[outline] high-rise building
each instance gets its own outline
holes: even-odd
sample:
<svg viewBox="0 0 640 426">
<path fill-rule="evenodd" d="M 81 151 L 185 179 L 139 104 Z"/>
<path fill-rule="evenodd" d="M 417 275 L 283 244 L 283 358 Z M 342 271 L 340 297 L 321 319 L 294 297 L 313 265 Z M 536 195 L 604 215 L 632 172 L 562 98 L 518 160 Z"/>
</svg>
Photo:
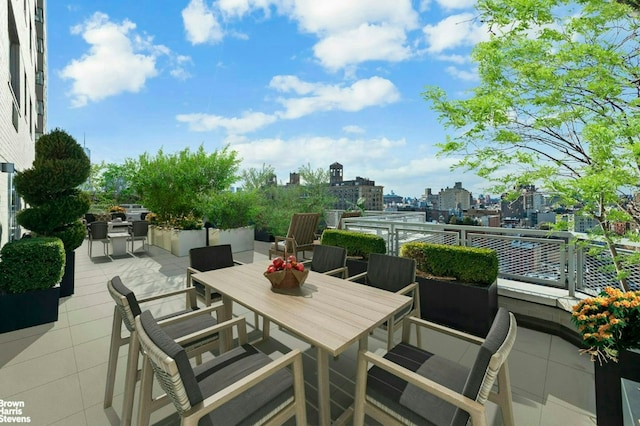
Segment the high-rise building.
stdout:
<svg viewBox="0 0 640 426">
<path fill-rule="evenodd" d="M 448 187 L 440 191 L 439 195 L 438 206 L 439 210 L 466 210 L 470 208 L 471 204 L 471 192 L 463 188 L 461 182 L 456 182 L 453 188 Z"/>
<path fill-rule="evenodd" d="M 20 237 L 20 231 L 16 224 L 15 214 L 22 207 L 13 187 L 13 173 L 31 167 L 35 154 L 34 141 L 46 131 L 46 86 L 47 82 L 45 0 L 9 0 L 0 4 L 0 33 L 3 40 L 0 44 L 0 80 L 4 80 L 0 86 L 0 177 L 0 223 L 1 227 L 0 245 Z"/>
<path fill-rule="evenodd" d="M 358 204 L 358 200 L 364 199 L 364 206 L 365 210 L 370 210 L 383 211 L 383 186 L 379 186 L 375 185 L 375 181 L 370 180 L 367 178 L 358 177 L 354 180 L 343 180 L 343 166 L 337 162 L 330 165 L 330 184 L 329 191 L 337 200 L 334 206 L 335 209 L 344 210 L 353 208 Z"/>
</svg>

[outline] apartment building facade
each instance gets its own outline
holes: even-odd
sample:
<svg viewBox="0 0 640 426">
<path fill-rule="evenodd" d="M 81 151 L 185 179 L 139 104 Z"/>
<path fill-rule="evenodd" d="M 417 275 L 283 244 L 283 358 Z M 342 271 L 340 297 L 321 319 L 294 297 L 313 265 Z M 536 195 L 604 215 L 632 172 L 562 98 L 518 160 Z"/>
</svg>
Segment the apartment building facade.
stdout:
<svg viewBox="0 0 640 426">
<path fill-rule="evenodd" d="M 3 81 L 0 90 L 0 224 L 1 228 L 0 245 L 4 245 L 7 241 L 20 238 L 20 231 L 16 224 L 15 213 L 21 208 L 20 201 L 16 195 L 13 184 L 13 177 L 15 172 L 31 167 L 34 157 L 34 147 L 36 139 L 46 131 L 46 79 L 47 75 L 46 48 L 45 0 L 8 0 L 0 6 L 0 25 L 3 29 L 0 38 L 0 77 Z"/>
</svg>

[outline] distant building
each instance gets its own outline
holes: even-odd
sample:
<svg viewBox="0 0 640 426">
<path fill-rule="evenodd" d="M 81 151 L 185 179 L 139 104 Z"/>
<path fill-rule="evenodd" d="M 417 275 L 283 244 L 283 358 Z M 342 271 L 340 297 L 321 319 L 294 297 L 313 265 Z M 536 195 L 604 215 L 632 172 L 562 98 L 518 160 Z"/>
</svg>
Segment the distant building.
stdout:
<svg viewBox="0 0 640 426">
<path fill-rule="evenodd" d="M 557 222 L 561 221 L 566 222 L 568 227 L 567 231 L 573 232 L 584 233 L 598 226 L 599 226 L 597 222 L 594 218 L 588 216 L 580 215 L 572 213 L 565 213 L 556 218 Z"/>
<path fill-rule="evenodd" d="M 404 204 L 404 199 L 403 197 L 396 194 L 395 194 L 392 190 L 390 194 L 385 194 L 383 197 L 383 201 L 385 206 Z"/>
<path fill-rule="evenodd" d="M 365 210 L 383 211 L 383 186 L 377 186 L 374 181 L 366 178 L 358 177 L 354 180 L 343 180 L 343 166 L 337 162 L 330 165 L 330 185 L 329 190 L 331 195 L 337 199 L 334 208 L 340 210 L 344 210 L 354 208 L 357 204 L 359 199 L 364 199 L 364 206 Z"/>
<path fill-rule="evenodd" d="M 437 194 L 433 194 L 431 188 L 426 188 L 425 193 L 421 196 L 420 200 L 421 202 L 425 207 L 437 210 L 439 209 L 439 197 Z"/>
<path fill-rule="evenodd" d="M 438 195 L 438 209 L 443 210 L 466 210 L 471 207 L 472 193 L 461 187 L 463 186 L 461 182 L 456 182 L 453 188 L 448 187 L 440 192 Z"/>
<path fill-rule="evenodd" d="M 34 143 L 46 130 L 46 92 L 47 76 L 46 49 L 45 0 L 24 0 L 19 2 L 12 0 L 4 3 L 0 8 L 0 23 L 3 41 L 0 45 L 0 79 L 2 83 L 0 90 L 0 201 L 0 225 L 3 230 L 1 234 L 0 245 L 20 237 L 21 232 L 15 220 L 16 213 L 22 206 L 13 186 L 13 171 L 21 171 L 31 167 L 35 154 Z"/>
<path fill-rule="evenodd" d="M 299 185 L 300 183 L 300 174 L 295 172 L 291 172 L 289 178 L 289 183 L 288 181 L 287 185 Z"/>
</svg>

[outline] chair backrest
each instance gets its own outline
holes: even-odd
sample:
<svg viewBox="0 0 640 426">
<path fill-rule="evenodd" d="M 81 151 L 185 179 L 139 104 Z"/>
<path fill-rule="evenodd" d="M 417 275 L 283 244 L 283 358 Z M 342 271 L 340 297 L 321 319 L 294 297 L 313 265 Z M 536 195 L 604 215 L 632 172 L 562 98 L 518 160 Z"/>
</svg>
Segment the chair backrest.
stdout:
<svg viewBox="0 0 640 426">
<path fill-rule="evenodd" d="M 416 261 L 413 259 L 383 254 L 371 253 L 368 261 L 366 277 L 366 284 L 375 287 L 394 292 L 398 291 L 415 281 L 416 265 Z"/>
<path fill-rule="evenodd" d="M 486 403 L 499 371 L 506 360 L 512 348 L 516 338 L 517 324 L 514 315 L 502 306 L 496 315 L 484 342 L 480 347 L 463 389 L 463 395 L 482 404 Z M 468 413 L 458 408 L 451 425 L 466 425 L 469 417 Z"/>
<path fill-rule="evenodd" d="M 88 224 L 93 222 L 97 219 L 96 218 L 95 214 L 91 213 L 85 213 L 84 217 L 87 223 Z"/>
<path fill-rule="evenodd" d="M 126 214 L 122 212 L 111 212 L 110 215 L 111 215 L 111 219 L 113 220 L 117 218 L 118 218 L 124 221 L 127 219 Z"/>
<path fill-rule="evenodd" d="M 190 266 L 195 269 L 202 272 L 234 266 L 234 263 L 232 249 L 230 244 L 218 245 L 195 248 L 191 249 L 189 253 L 190 261 Z"/>
<path fill-rule="evenodd" d="M 119 276 L 114 276 L 107 284 L 108 290 L 113 299 L 125 325 L 130 333 L 135 329 L 135 317 L 141 314 L 141 310 L 139 304 L 133 291 L 131 290 L 123 284 Z"/>
<path fill-rule="evenodd" d="M 327 245 L 317 245 L 314 249 L 311 264 L 311 270 L 317 272 L 322 273 L 346 266 L 346 258 L 347 256 L 346 251 L 343 247 L 339 247 Z"/>
<path fill-rule="evenodd" d="M 358 211 L 352 211 L 350 212 L 346 211 L 342 213 L 338 223 L 337 229 L 343 229 L 343 219 L 348 218 L 360 217 L 362 212 Z"/>
<path fill-rule="evenodd" d="M 188 411 L 204 399 L 184 348 L 177 344 L 157 323 L 149 311 L 143 311 L 136 319 L 136 328 L 141 347 L 148 359 L 161 386 L 172 401 L 178 412 L 182 414 Z"/>
<path fill-rule="evenodd" d="M 135 237 L 143 237 L 148 235 L 148 230 L 149 222 L 145 221 L 135 221 L 132 223 L 131 234 Z"/>
<path fill-rule="evenodd" d="M 298 245 L 312 244 L 315 238 L 315 234 L 320 215 L 319 213 L 295 213 L 292 217 L 287 233 L 287 237 L 294 239 Z"/>
<path fill-rule="evenodd" d="M 91 239 L 106 239 L 108 232 L 108 223 L 103 221 L 95 221 L 88 225 L 90 230 L 89 235 Z"/>
</svg>

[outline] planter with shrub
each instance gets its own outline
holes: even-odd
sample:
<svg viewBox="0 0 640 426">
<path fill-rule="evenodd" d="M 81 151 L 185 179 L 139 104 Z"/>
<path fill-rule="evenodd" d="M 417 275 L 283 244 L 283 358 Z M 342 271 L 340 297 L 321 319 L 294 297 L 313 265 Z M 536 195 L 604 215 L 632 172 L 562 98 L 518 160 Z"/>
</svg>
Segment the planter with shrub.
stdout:
<svg viewBox="0 0 640 426">
<path fill-rule="evenodd" d="M 342 247 L 346 249 L 348 258 L 347 264 L 350 277 L 366 271 L 368 258 L 370 253 L 375 253 L 386 254 L 386 245 L 384 239 L 380 236 L 352 231 L 332 229 L 327 229 L 322 233 L 321 244 Z"/>
<path fill-rule="evenodd" d="M 60 297 L 71 296 L 74 292 L 74 281 L 75 249 L 83 243 L 86 235 L 86 229 L 81 219 L 90 208 L 90 196 L 77 187 L 86 181 L 90 173 L 90 161 L 83 149 L 74 138 L 62 130 L 56 129 L 38 138 L 35 145 L 35 157 L 32 168 L 16 173 L 15 182 L 16 190 L 29 206 L 17 214 L 17 222 L 37 236 L 59 237 L 62 241 L 66 255 L 65 270 L 60 287 Z"/>
<path fill-rule="evenodd" d="M 246 251 L 253 251 L 255 238 L 254 223 L 260 210 L 258 193 L 254 191 L 242 191 L 238 192 L 222 191 L 211 196 L 206 204 L 205 213 L 211 227 L 207 228 L 209 245 L 230 244 L 234 253 Z"/>
<path fill-rule="evenodd" d="M 415 259 L 417 267 L 416 275 L 420 288 L 421 317 L 477 336 L 485 337 L 492 323 L 498 308 L 497 286 L 498 266 L 497 252 L 490 249 L 415 242 L 404 244 L 401 248 L 401 256 Z"/>
<path fill-rule="evenodd" d="M 63 274 L 65 262 L 65 253 L 62 241 L 57 238 L 38 237 L 23 239 L 5 244 L 0 252 L 1 257 L 0 268 L 0 333 L 11 331 L 33 326 L 57 321 L 60 292 L 60 287 L 56 286 L 60 281 Z"/>
</svg>

